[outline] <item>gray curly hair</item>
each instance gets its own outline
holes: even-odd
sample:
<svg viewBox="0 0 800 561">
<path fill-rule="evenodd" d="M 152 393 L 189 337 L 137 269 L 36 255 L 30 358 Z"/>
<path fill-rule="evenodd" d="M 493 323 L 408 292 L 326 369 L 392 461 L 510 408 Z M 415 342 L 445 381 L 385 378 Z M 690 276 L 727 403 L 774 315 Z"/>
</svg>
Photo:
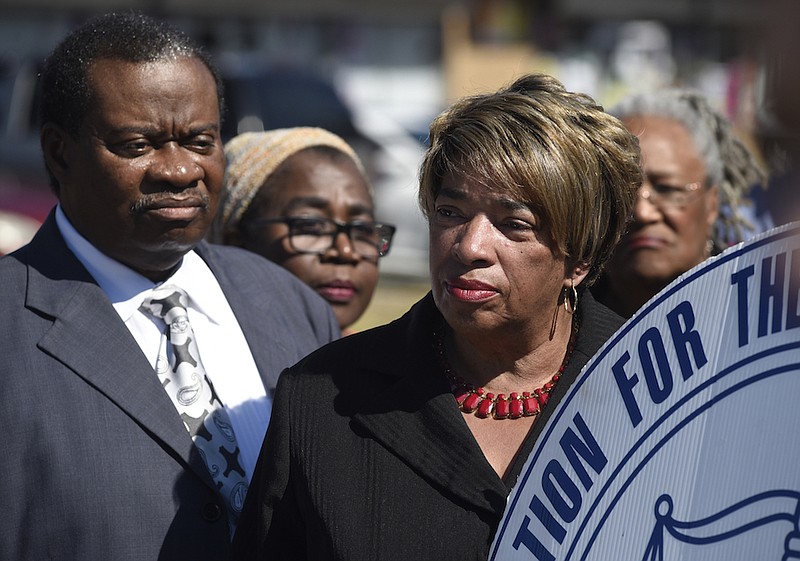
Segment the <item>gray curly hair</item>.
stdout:
<svg viewBox="0 0 800 561">
<path fill-rule="evenodd" d="M 654 92 L 634 94 L 624 99 L 609 112 L 623 120 L 642 115 L 658 116 L 679 122 L 687 129 L 699 154 L 705 165 L 709 184 L 719 186 L 720 213 L 714 228 L 713 240 L 716 247 L 721 249 L 744 240 L 754 232 L 754 227 L 740 211 L 741 206 L 751 204 L 745 198 L 750 189 L 757 184 L 766 185 L 767 175 L 753 153 L 736 134 L 730 121 L 711 106 L 707 98 L 697 91 L 686 89 L 671 89 Z"/>
</svg>

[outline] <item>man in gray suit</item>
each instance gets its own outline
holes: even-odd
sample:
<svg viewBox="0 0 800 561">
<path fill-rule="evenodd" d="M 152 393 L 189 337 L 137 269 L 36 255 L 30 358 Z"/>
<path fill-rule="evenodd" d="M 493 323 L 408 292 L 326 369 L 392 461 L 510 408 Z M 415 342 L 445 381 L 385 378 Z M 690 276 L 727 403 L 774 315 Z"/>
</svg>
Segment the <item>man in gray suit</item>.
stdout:
<svg viewBox="0 0 800 561">
<path fill-rule="evenodd" d="M 233 248 L 213 246 L 201 241 L 217 207 L 224 171 L 220 124 L 221 89 L 218 76 L 206 55 L 178 31 L 158 21 L 135 14 L 112 14 L 96 18 L 73 31 L 51 54 L 41 74 L 42 150 L 59 203 L 30 244 L 0 260 L 0 423 L 3 432 L 0 468 L 0 560 L 221 560 L 227 556 L 237 514 L 269 420 L 272 393 L 279 371 L 340 334 L 328 305 L 301 282 L 261 257 Z M 188 324 L 196 347 L 191 355 L 180 354 L 174 329 Z M 167 285 L 183 291 L 176 308 L 148 299 Z M 189 364 L 190 385 L 179 385 L 176 362 Z M 227 492 L 227 477 L 239 477 L 235 493 Z M 179 310 L 181 322 L 158 315 Z M 203 414 L 195 419 L 188 406 L 199 405 Z M 217 449 L 225 461 L 211 459 Z"/>
</svg>

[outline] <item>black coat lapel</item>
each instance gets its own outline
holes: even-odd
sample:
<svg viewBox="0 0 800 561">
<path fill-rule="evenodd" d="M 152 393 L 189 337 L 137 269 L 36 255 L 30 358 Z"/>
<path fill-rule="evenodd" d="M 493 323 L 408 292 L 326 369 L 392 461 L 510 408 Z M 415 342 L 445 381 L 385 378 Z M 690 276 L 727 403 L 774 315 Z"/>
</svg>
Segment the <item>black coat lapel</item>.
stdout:
<svg viewBox="0 0 800 561">
<path fill-rule="evenodd" d="M 364 369 L 377 362 L 383 365 L 378 371 L 360 378 L 360 388 L 342 392 L 342 413 L 351 415 L 354 421 L 364 427 L 383 445 L 433 483 L 445 485 L 446 491 L 477 506 L 496 512 L 503 512 L 509 488 L 513 486 L 528 456 L 554 410 L 586 363 L 606 340 L 621 326 L 623 320 L 598 303 L 585 291 L 581 298 L 581 328 L 571 361 L 552 397 L 553 404 L 546 408 L 526 439 L 517 458 L 510 467 L 505 484 L 499 479 L 469 431 L 449 391 L 449 386 L 436 365 L 431 332 L 443 321 L 435 307 L 430 294 L 402 318 L 384 329 L 381 340 L 375 342 L 375 349 L 387 349 L 389 354 L 381 355 L 379 350 L 354 353 L 350 362 L 354 368 L 359 368 L 359 357 L 364 357 Z"/>
<path fill-rule="evenodd" d="M 391 354 L 382 355 L 378 360 L 389 366 L 370 378 L 374 384 L 361 385 L 356 389 L 340 394 L 337 405 L 342 413 L 350 415 L 354 421 L 372 434 L 376 440 L 444 492 L 492 513 L 503 511 L 508 491 L 487 460 L 466 425 L 450 391 L 448 383 L 437 367 L 433 352 L 431 331 L 442 322 L 429 294 L 405 316 L 387 328 L 381 335 L 386 338 L 386 344 L 377 343 L 376 349 L 388 349 Z M 375 362 L 377 356 L 371 351 L 365 359 Z M 401 346 L 396 342 L 404 337 L 408 337 Z"/>
</svg>

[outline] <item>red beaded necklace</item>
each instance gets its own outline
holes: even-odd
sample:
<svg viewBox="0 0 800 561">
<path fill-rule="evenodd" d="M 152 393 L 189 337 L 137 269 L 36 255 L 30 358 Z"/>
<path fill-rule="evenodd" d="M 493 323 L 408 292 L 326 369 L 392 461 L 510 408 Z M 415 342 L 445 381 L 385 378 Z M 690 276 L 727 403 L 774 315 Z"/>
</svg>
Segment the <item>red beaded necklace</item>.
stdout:
<svg viewBox="0 0 800 561">
<path fill-rule="evenodd" d="M 547 403 L 551 392 L 555 386 L 570 360 L 578 333 L 578 320 L 574 319 L 572 332 L 562 364 L 550 380 L 541 387 L 531 391 L 511 392 L 508 397 L 504 394 L 496 395 L 472 384 L 466 382 L 451 368 L 447 359 L 444 347 L 444 329 L 434 331 L 434 345 L 440 365 L 451 384 L 451 390 L 458 404 L 460 410 L 466 413 L 474 413 L 478 418 L 511 419 L 516 419 L 538 415 Z"/>
</svg>

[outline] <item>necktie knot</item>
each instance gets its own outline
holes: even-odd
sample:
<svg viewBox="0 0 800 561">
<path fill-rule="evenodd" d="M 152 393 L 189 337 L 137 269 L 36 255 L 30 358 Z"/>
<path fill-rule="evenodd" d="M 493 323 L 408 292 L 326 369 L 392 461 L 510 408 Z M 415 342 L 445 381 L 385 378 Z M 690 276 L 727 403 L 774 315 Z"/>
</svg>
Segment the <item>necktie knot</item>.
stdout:
<svg viewBox="0 0 800 561">
<path fill-rule="evenodd" d="M 172 324 L 178 319 L 187 317 L 188 296 L 186 292 L 174 285 L 164 285 L 153 290 L 150 296 L 143 301 L 142 308 L 151 314 L 162 319 L 168 324 Z"/>
</svg>

